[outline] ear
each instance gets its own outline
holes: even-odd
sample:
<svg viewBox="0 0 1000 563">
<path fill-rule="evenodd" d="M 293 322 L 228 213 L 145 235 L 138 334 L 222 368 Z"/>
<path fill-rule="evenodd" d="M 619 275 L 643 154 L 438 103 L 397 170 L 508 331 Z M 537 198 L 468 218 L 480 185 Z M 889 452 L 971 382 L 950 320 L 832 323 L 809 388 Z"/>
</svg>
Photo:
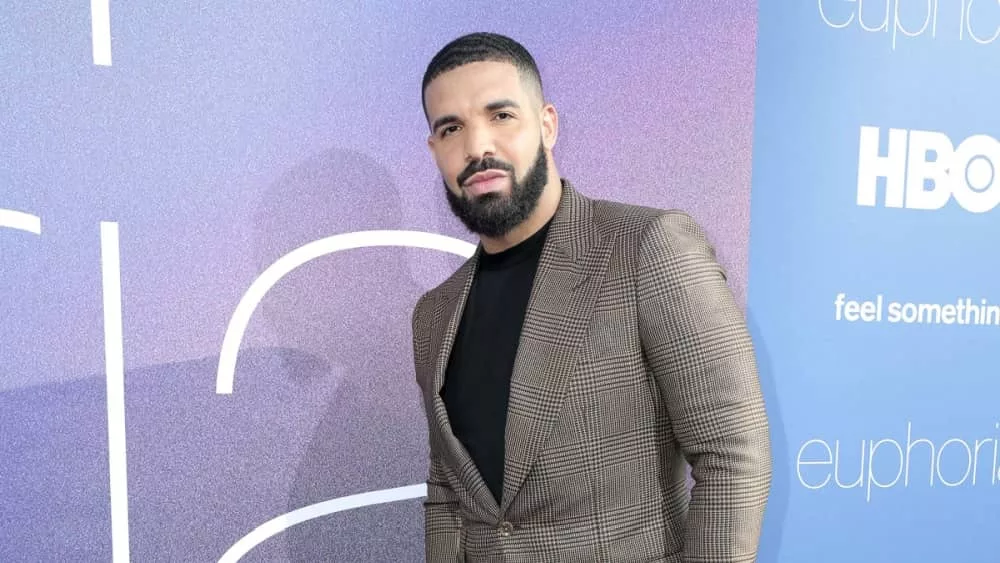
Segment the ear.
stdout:
<svg viewBox="0 0 1000 563">
<path fill-rule="evenodd" d="M 554 146 L 558 137 L 558 114 L 554 106 L 550 102 L 543 105 L 541 112 L 541 127 L 543 144 L 546 149 L 551 150 Z"/>
</svg>

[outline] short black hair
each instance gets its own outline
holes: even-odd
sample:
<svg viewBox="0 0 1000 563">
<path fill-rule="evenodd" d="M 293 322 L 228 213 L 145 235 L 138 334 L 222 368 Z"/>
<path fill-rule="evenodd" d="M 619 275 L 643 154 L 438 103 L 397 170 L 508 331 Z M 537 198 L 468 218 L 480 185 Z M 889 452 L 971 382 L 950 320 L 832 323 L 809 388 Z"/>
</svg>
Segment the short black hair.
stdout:
<svg viewBox="0 0 1000 563">
<path fill-rule="evenodd" d="M 424 95 L 428 84 L 441 74 L 469 63 L 489 61 L 510 63 L 517 68 L 522 80 L 535 86 L 540 99 L 544 101 L 541 76 L 534 59 L 525 47 L 513 39 L 496 33 L 478 32 L 461 36 L 445 45 L 430 61 L 423 77 L 421 98 L 425 116 L 427 117 L 426 101 Z"/>
</svg>

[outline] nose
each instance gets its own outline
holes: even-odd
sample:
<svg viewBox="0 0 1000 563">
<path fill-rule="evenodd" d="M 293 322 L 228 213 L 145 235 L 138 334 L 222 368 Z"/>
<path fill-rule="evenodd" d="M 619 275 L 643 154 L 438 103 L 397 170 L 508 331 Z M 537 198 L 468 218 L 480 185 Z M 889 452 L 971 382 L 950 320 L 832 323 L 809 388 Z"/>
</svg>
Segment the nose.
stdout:
<svg viewBox="0 0 1000 563">
<path fill-rule="evenodd" d="M 488 127 L 476 126 L 471 124 L 466 128 L 465 141 L 465 146 L 466 162 L 473 162 L 495 154 L 495 146 L 493 137 Z"/>
</svg>

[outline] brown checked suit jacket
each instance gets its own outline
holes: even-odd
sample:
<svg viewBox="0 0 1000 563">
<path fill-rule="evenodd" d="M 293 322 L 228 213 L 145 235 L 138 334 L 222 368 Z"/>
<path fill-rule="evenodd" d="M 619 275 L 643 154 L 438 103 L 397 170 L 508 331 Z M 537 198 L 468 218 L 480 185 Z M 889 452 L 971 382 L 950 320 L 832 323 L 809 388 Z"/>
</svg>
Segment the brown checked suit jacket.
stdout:
<svg viewBox="0 0 1000 563">
<path fill-rule="evenodd" d="M 658 210 L 586 198 L 564 179 L 562 198 L 542 253 L 523 326 L 511 382 L 502 501 L 498 505 L 462 444 L 453 435 L 441 395 L 447 363 L 481 249 L 442 284 L 418 299 L 412 321 L 415 370 L 428 419 L 430 462 L 425 505 L 426 559 L 432 562 L 754 562 L 771 478 L 770 438 L 752 344 L 741 312 L 726 284 L 726 277 L 700 227 L 684 212 Z M 689 494 L 685 476 L 689 463 L 695 483 Z"/>
</svg>

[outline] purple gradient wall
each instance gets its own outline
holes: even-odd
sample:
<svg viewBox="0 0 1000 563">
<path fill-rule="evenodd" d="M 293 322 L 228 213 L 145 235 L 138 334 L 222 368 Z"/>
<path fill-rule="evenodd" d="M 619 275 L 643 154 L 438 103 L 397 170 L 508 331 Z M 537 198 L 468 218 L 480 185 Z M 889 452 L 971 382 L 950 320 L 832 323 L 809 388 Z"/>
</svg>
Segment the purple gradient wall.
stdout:
<svg viewBox="0 0 1000 563">
<path fill-rule="evenodd" d="M 111 66 L 94 64 L 90 13 L 86 4 L 61 1 L 0 9 L 0 135 L 0 209 L 37 215 L 41 234 L 0 227 L 0 529 L 0 561 L 105 561 L 113 558 L 100 221 L 116 222 L 120 231 L 129 547 L 134 561 L 214 561 L 256 527 L 284 513 L 343 496 L 423 483 L 426 471 L 426 430 L 410 358 L 409 317 L 415 299 L 461 264 L 461 257 L 428 249 L 365 248 L 323 256 L 292 271 L 267 294 L 251 318 L 242 344 L 232 394 L 216 394 L 216 372 L 225 329 L 243 293 L 271 263 L 306 243 L 336 234 L 375 229 L 424 231 L 473 242 L 447 209 L 438 174 L 426 147 L 419 84 L 427 60 L 448 40 L 470 30 L 509 33 L 532 50 L 541 68 L 548 96 L 560 112 L 561 134 L 555 153 L 561 172 L 588 195 L 688 211 L 708 229 L 739 300 L 745 300 L 756 7 L 743 2 L 567 2 L 534 3 L 432 2 L 403 8 L 391 2 L 203 6 L 171 1 L 110 4 Z M 420 497 L 321 516 L 289 528 L 251 549 L 244 560 L 422 561 Z"/>
</svg>

